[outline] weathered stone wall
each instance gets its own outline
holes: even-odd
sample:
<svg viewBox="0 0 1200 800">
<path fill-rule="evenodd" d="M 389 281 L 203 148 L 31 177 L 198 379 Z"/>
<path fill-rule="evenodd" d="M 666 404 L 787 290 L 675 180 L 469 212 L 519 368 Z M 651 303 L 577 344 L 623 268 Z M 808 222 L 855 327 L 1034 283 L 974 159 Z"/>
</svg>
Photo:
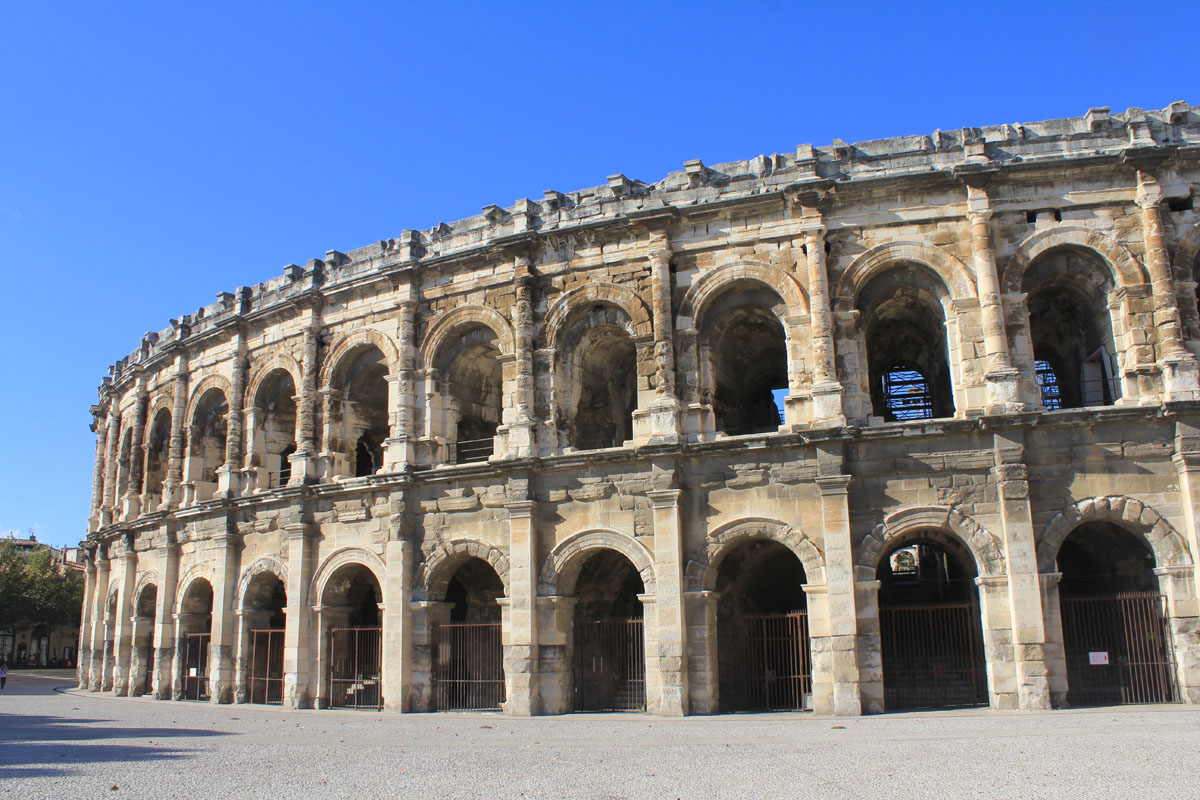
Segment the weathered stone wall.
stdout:
<svg viewBox="0 0 1200 800">
<path fill-rule="evenodd" d="M 1067 696 L 1055 555 L 1067 533 L 1090 520 L 1116 523 L 1150 546 L 1168 607 L 1180 697 L 1200 701 L 1200 631 L 1196 619 L 1200 315 L 1196 303 L 1200 226 L 1191 198 L 1200 173 L 1200 111 L 1176 103 L 1160 112 L 1092 110 L 1086 117 L 815 148 L 712 167 L 695 161 L 653 185 L 614 175 L 603 187 L 533 199 L 343 254 L 335 251 L 175 320 L 114 366 L 93 409 L 97 437 L 80 681 L 94 689 L 181 697 L 182 635 L 209 626 L 209 693 L 215 701 L 245 700 L 249 634 L 259 611 L 245 608 L 251 578 L 269 572 L 286 586 L 285 702 L 299 707 L 328 701 L 326 629 L 349 613 L 340 599 L 354 569 L 374 590 L 383 634 L 383 699 L 393 709 L 433 708 L 433 627 L 449 613 L 448 585 L 466 559 L 484 560 L 500 579 L 507 711 L 524 715 L 572 709 L 573 587 L 582 565 L 600 550 L 618 551 L 641 576 L 648 708 L 666 715 L 720 710 L 716 568 L 749 540 L 780 541 L 804 566 L 815 709 L 847 715 L 884 710 L 877 569 L 890 552 L 917 541 L 946 546 L 971 562 L 992 707 L 1045 708 Z M 1078 298 L 1102 344 L 1056 366 L 1064 394 L 1078 375 L 1082 408 L 1055 408 L 1034 376 L 1049 347 L 1042 310 L 1045 296 Z M 931 399 L 913 419 L 896 418 L 879 369 L 917 370 Z M 183 607 L 194 585 L 213 595 L 208 618 Z M 292 382 L 286 409 L 267 388 Z"/>
</svg>

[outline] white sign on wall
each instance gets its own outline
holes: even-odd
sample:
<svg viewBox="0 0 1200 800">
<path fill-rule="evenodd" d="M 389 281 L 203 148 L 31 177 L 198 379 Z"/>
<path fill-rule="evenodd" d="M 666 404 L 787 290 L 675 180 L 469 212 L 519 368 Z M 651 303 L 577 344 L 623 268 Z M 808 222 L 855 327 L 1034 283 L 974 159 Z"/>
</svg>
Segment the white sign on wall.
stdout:
<svg viewBox="0 0 1200 800">
<path fill-rule="evenodd" d="M 197 677 L 198 669 L 197 667 L 189 667 L 189 677 Z"/>
<path fill-rule="evenodd" d="M 1107 651 L 1099 651 L 1097 652 L 1089 652 L 1089 665 L 1109 665 L 1109 655 Z"/>
</svg>

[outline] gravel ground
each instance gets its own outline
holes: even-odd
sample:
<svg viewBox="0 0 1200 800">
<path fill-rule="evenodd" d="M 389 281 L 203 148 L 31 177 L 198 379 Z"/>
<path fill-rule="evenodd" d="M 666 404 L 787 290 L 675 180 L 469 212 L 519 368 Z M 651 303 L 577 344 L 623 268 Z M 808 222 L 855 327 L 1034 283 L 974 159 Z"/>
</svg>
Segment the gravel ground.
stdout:
<svg viewBox="0 0 1200 800">
<path fill-rule="evenodd" d="M 256 706 L 220 706 L 120 698 L 74 690 L 70 673 L 10 672 L 8 687 L 0 695 L 0 797 L 29 798 L 309 798 L 851 798 L 1200 798 L 1200 709 L 1178 705 L 1043 713 L 953 712 L 899 714 L 862 718 L 833 718 L 802 714 L 743 715 L 670 719 L 637 714 L 594 714 L 514 720 L 497 714 L 392 714 L 328 711 L 286 711 Z"/>
</svg>

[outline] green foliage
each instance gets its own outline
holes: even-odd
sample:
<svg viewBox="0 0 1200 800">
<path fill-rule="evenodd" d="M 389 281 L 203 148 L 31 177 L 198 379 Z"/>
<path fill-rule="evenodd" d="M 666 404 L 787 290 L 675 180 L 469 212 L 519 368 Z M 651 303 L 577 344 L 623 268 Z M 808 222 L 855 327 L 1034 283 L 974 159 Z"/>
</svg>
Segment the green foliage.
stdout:
<svg viewBox="0 0 1200 800">
<path fill-rule="evenodd" d="M 24 551 L 10 542 L 0 541 L 0 630 L 10 630 L 28 625 L 45 624 L 51 627 L 75 625 L 79 622 L 83 597 L 83 576 L 76 570 L 59 568 L 54 565 L 49 549 L 43 547 L 33 551 Z"/>
</svg>

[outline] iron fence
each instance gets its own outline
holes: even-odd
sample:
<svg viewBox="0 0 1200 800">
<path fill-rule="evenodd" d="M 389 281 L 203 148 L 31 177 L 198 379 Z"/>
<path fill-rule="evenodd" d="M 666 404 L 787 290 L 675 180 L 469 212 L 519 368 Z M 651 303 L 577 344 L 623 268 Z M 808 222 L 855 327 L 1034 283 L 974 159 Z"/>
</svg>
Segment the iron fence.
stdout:
<svg viewBox="0 0 1200 800">
<path fill-rule="evenodd" d="M 720 668 L 720 705 L 722 711 L 767 711 L 802 710 L 810 708 L 812 685 L 812 669 L 807 612 L 788 612 L 762 615 L 743 615 L 731 617 L 721 630 L 719 649 L 722 657 Z"/>
<path fill-rule="evenodd" d="M 1062 623 L 1068 682 L 1068 704 L 1072 706 L 1088 706 L 1174 702 L 1178 699 L 1170 631 L 1164 611 L 1165 597 L 1155 592 L 1132 592 L 1112 595 L 1061 598 Z"/>
<path fill-rule="evenodd" d="M 249 699 L 250 703 L 275 704 L 282 704 L 283 690 L 283 652 L 285 631 L 281 629 L 261 629 L 250 631 L 251 643 L 251 654 L 249 684 Z"/>
<path fill-rule="evenodd" d="M 381 709 L 383 705 L 381 678 L 381 658 L 382 632 L 380 626 L 370 627 L 342 627 L 329 629 L 329 704 L 331 708 Z"/>
<path fill-rule="evenodd" d="M 941 603 L 885 607 L 880 608 L 881 641 L 885 708 L 889 710 L 987 705 L 986 677 L 978 610 L 973 603 Z"/>
<path fill-rule="evenodd" d="M 190 700 L 209 700 L 208 676 L 207 672 L 211 639 L 211 633 L 184 633 L 183 688 L 183 698 Z"/>
<path fill-rule="evenodd" d="M 582 622 L 577 620 L 574 627 L 574 708 L 578 711 L 607 711 L 644 710 L 646 706 L 645 682 L 644 628 L 642 619 L 618 619 Z"/>
<path fill-rule="evenodd" d="M 489 437 L 484 439 L 466 440 L 460 440 L 453 443 L 455 463 L 462 464 L 486 461 L 494 453 L 494 438 Z"/>
<path fill-rule="evenodd" d="M 505 691 L 500 623 L 450 623 L 437 626 L 434 631 L 435 656 L 434 669 L 435 702 L 437 710 L 498 710 L 505 699 Z"/>
</svg>

